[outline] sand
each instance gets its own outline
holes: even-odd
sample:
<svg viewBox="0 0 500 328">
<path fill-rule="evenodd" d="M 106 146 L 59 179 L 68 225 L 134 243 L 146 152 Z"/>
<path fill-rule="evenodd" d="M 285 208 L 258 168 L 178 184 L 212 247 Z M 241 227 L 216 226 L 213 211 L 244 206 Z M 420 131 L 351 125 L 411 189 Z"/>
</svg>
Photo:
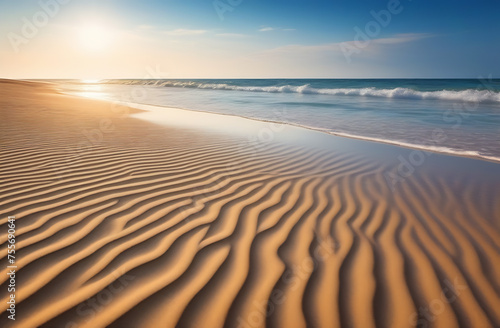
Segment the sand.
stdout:
<svg viewBox="0 0 500 328">
<path fill-rule="evenodd" d="M 111 103 L 63 95 L 49 84 L 0 80 L 1 189 L 0 194 L 0 236 L 2 263 L 0 275 L 0 327 L 307 327 L 500 327 L 500 164 L 478 160 L 420 152 L 399 147 L 343 138 L 291 127 L 280 128 L 269 123 L 244 120 L 247 130 L 234 129 L 243 119 L 220 123 L 221 116 L 211 114 L 199 124 L 171 116 L 162 121 L 143 111 Z M 7 319 L 8 282 L 6 257 L 8 216 L 16 216 L 16 321 Z M 271 138 L 260 138 L 271 130 Z"/>
</svg>

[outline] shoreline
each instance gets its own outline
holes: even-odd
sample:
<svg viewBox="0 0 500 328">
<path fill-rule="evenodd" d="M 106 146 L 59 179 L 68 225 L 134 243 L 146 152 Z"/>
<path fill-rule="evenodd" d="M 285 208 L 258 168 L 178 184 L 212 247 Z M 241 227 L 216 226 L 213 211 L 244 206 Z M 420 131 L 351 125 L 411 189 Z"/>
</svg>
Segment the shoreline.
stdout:
<svg viewBox="0 0 500 328">
<path fill-rule="evenodd" d="M 477 151 L 456 150 L 441 146 L 429 146 L 417 145 L 406 142 L 394 141 L 373 137 L 368 137 L 358 136 L 346 133 L 327 131 L 327 130 L 299 124 L 288 122 L 281 122 L 225 113 L 219 113 L 201 110 L 179 107 L 156 105 L 152 105 L 144 103 L 123 102 L 107 99 L 81 96 L 70 93 L 63 93 L 70 95 L 90 99 L 104 100 L 113 103 L 117 103 L 134 108 L 140 109 L 141 106 L 162 108 L 167 110 L 169 109 L 180 110 L 216 115 L 227 116 L 240 119 L 244 119 L 256 122 L 283 125 L 324 134 L 331 136 L 345 138 L 394 146 L 402 148 L 426 152 L 440 155 L 474 159 L 500 164 L 500 157 L 489 156 L 477 154 Z"/>
<path fill-rule="evenodd" d="M 374 137 L 359 136 L 348 133 L 330 131 L 323 129 L 291 122 L 281 122 L 227 113 L 219 113 L 202 110 L 180 107 L 157 105 L 142 103 L 124 102 L 111 99 L 79 95 L 78 92 L 66 92 L 61 88 L 57 88 L 61 94 L 69 95 L 87 99 L 92 99 L 104 101 L 112 103 L 117 103 L 134 108 L 138 106 L 145 106 L 169 109 L 182 110 L 209 114 L 226 116 L 250 120 L 256 122 L 284 125 L 315 132 L 326 134 L 332 136 L 382 144 L 441 155 L 467 158 L 485 161 L 500 164 L 500 157 L 482 155 L 473 150 L 457 150 L 446 147 L 434 145 L 430 146 L 422 145 L 418 145 L 403 141 L 395 141 Z M 40 80 L 12 80 L 15 81 L 27 81 L 35 83 L 45 83 L 52 84 L 55 88 L 60 82 L 43 82 Z"/>
</svg>

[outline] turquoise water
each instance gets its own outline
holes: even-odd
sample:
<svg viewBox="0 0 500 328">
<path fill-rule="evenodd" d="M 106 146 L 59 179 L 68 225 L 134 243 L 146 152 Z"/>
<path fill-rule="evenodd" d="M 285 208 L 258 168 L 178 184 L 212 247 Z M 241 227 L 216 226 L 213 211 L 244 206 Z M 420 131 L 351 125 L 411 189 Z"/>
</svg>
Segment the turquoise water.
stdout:
<svg viewBox="0 0 500 328">
<path fill-rule="evenodd" d="M 480 157 L 500 161 L 500 80 L 496 79 L 263 79 L 197 80 L 105 80 L 98 83 L 82 83 L 75 81 L 61 81 L 66 89 L 81 95 L 121 101 L 182 108 L 241 116 L 254 119 L 287 123 L 323 131 L 328 133 L 384 142 L 447 153 Z"/>
</svg>

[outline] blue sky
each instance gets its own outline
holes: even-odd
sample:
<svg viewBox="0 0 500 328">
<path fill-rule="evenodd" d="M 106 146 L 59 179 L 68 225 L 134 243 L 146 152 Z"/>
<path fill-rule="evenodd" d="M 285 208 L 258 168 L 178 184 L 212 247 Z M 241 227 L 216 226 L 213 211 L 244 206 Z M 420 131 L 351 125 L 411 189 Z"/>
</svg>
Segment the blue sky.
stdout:
<svg viewBox="0 0 500 328">
<path fill-rule="evenodd" d="M 0 76 L 15 78 L 96 78 L 183 77 L 187 78 L 330 77 L 473 77 L 492 75 L 497 78 L 500 74 L 500 0 L 454 1 L 393 0 L 389 1 L 305 0 L 169 0 L 156 1 L 120 0 L 59 0 L 21 1 L 0 0 Z M 35 23 L 35 16 L 39 19 L 36 33 L 24 35 L 26 24 Z M 381 12 L 380 21 L 372 15 Z M 158 74 L 150 74 L 152 66 Z"/>
</svg>

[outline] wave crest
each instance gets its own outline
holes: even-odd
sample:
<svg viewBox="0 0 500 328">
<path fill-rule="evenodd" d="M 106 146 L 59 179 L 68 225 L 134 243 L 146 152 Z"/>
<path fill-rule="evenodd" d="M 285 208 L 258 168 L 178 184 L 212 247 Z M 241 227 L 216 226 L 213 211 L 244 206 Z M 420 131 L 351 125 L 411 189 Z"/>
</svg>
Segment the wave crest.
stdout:
<svg viewBox="0 0 500 328">
<path fill-rule="evenodd" d="M 409 99 L 418 99 L 423 100 L 427 99 L 466 102 L 481 102 L 500 103 L 500 92 L 496 92 L 488 90 L 471 89 L 457 90 L 422 91 L 401 87 L 390 89 L 378 89 L 374 87 L 360 88 L 313 88 L 308 84 L 297 86 L 288 85 L 274 86 L 242 86 L 223 83 L 210 83 L 194 81 L 173 81 L 155 80 L 137 81 L 120 81 L 119 84 L 133 84 L 150 85 L 164 87 L 186 88 L 220 90 L 255 92 L 280 93 L 317 94 L 321 95 L 350 96 Z M 117 83 L 114 81 L 108 81 L 108 83 Z"/>
</svg>

